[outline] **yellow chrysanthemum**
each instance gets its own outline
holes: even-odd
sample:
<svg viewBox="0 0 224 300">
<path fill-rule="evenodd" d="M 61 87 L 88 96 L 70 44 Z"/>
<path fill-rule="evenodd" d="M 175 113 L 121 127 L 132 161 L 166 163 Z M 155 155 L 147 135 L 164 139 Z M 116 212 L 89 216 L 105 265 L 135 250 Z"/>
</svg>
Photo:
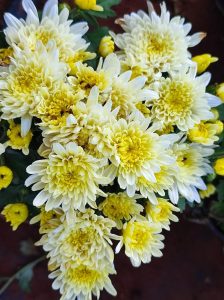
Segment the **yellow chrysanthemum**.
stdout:
<svg viewBox="0 0 224 300">
<path fill-rule="evenodd" d="M 11 57 L 13 56 L 13 49 L 10 47 L 6 48 L 0 49 L 0 65 L 2 66 L 9 65 L 11 61 Z"/>
<path fill-rule="evenodd" d="M 96 267 L 92 266 L 86 266 L 85 264 L 77 265 L 73 265 L 72 263 L 68 263 L 62 265 L 60 269 L 50 274 L 49 278 L 55 279 L 52 285 L 53 289 L 60 289 L 61 294 L 63 295 L 61 299 L 76 299 L 88 300 L 92 299 L 92 294 L 99 299 L 100 295 L 100 291 L 105 288 L 107 292 L 116 297 L 116 291 L 113 286 L 109 277 L 110 274 L 116 274 L 113 264 L 108 263 L 105 265 Z"/>
<path fill-rule="evenodd" d="M 223 103 L 224 101 L 224 83 L 222 83 L 218 85 L 216 89 L 216 93 L 218 97 L 222 100 Z"/>
<path fill-rule="evenodd" d="M 67 62 L 69 58 L 74 56 L 75 53 L 81 50 L 84 51 L 87 49 L 88 45 L 86 41 L 82 37 L 88 30 L 88 25 L 86 22 L 74 23 L 69 19 L 69 11 L 67 7 L 64 7 L 59 14 L 58 1 L 47 0 L 45 4 L 40 18 L 37 10 L 34 4 L 31 0 L 23 0 L 22 5 L 27 15 L 26 20 L 18 19 L 8 13 L 5 14 L 5 21 L 7 25 L 5 31 L 6 38 L 9 45 L 17 45 L 19 48 L 24 49 L 28 48 L 35 53 L 36 42 L 41 41 L 46 46 L 49 41 L 54 41 L 59 53 L 60 61 Z"/>
<path fill-rule="evenodd" d="M 165 238 L 160 234 L 161 230 L 161 226 L 157 224 L 151 223 L 147 220 L 137 221 L 133 219 L 125 224 L 123 228 L 123 235 L 122 239 L 116 249 L 116 253 L 120 250 L 123 244 L 125 245 L 125 253 L 130 259 L 134 267 L 140 266 L 141 262 L 146 263 L 150 262 L 152 256 L 159 257 L 163 256 L 161 250 L 164 246 L 161 241 Z"/>
<path fill-rule="evenodd" d="M 112 194 L 108 194 L 108 195 L 104 201 L 99 205 L 99 209 L 102 210 L 103 214 L 107 217 L 116 222 L 117 228 L 120 229 L 123 227 L 123 220 L 128 221 L 133 217 L 138 217 L 143 210 L 142 206 L 136 202 L 136 197 L 130 197 L 125 193 L 120 193 L 116 194 L 114 193 Z"/>
<path fill-rule="evenodd" d="M 199 192 L 201 199 L 203 199 L 208 198 L 214 194 L 215 194 L 216 190 L 216 188 L 212 183 L 208 183 L 206 186 L 206 190 L 203 190 L 199 191 Z"/>
<path fill-rule="evenodd" d="M 57 82 L 64 80 L 68 69 L 66 65 L 58 61 L 58 51 L 54 43 L 49 43 L 46 49 L 41 43 L 39 43 L 34 53 L 27 49 L 22 51 L 17 48 L 14 49 L 14 59 L 8 70 L 8 74 L 4 73 L 4 75 L 0 81 L 0 85 L 2 97 L 1 103 L 2 107 L 2 118 L 8 120 L 22 117 L 21 118 L 21 133 L 24 137 L 30 129 L 32 117 L 32 112 L 35 106 L 35 97 L 43 87 L 50 88 Z"/>
<path fill-rule="evenodd" d="M 2 210 L 1 214 L 5 215 L 6 221 L 11 223 L 12 229 L 14 231 L 24 222 L 25 222 L 28 216 L 28 209 L 26 204 L 21 203 L 18 203 L 14 204 L 8 204 L 8 205 L 4 207 L 3 212 Z"/>
<path fill-rule="evenodd" d="M 218 132 L 220 131 L 219 126 L 218 124 L 214 123 L 204 122 L 200 122 L 200 123 L 195 125 L 193 128 L 188 131 L 188 137 L 190 141 L 198 143 L 209 146 L 209 145 L 213 145 L 219 139 L 217 136 Z"/>
<path fill-rule="evenodd" d="M 8 131 L 7 129 L 7 135 L 9 139 L 7 142 L 7 145 L 11 147 L 12 149 L 21 150 L 25 156 L 29 154 L 29 146 L 33 135 L 30 129 L 27 134 L 23 137 L 21 135 L 21 125 L 19 124 L 17 124 L 13 121 L 9 121 L 9 125 L 10 124 Z"/>
<path fill-rule="evenodd" d="M 154 205 L 149 202 L 147 204 L 145 210 L 146 210 L 146 214 L 150 221 L 157 223 L 163 228 L 167 230 L 170 230 L 170 221 L 177 222 L 178 222 L 178 218 L 172 213 L 175 212 L 180 212 L 179 208 L 170 203 L 167 199 L 159 198 L 157 199 L 158 203 Z"/>
<path fill-rule="evenodd" d="M 99 45 L 99 54 L 103 57 L 105 57 L 114 52 L 115 47 L 114 42 L 111 37 L 112 36 L 106 36 L 102 38 Z"/>
<path fill-rule="evenodd" d="M 8 167 L 4 166 L 0 166 L 0 190 L 4 188 L 7 188 L 10 184 L 12 182 L 13 176 L 13 172 Z"/>
<path fill-rule="evenodd" d="M 75 4 L 80 8 L 84 10 L 91 10 L 98 11 L 102 11 L 104 10 L 102 6 L 98 5 L 97 4 L 97 0 L 74 0 Z"/>
<path fill-rule="evenodd" d="M 27 168 L 27 172 L 32 175 L 25 182 L 26 186 L 33 184 L 32 190 L 41 190 L 34 200 L 34 205 L 39 207 L 46 203 L 46 209 L 47 211 L 58 208 L 62 205 L 63 210 L 67 211 L 72 208 L 80 210 L 84 210 L 86 203 L 93 207 L 96 207 L 96 195 L 99 194 L 105 195 L 98 187 L 99 184 L 107 184 L 107 179 L 100 174 L 100 168 L 102 165 L 99 160 L 85 153 L 82 148 L 71 142 L 64 147 L 60 144 L 56 142 L 53 146 L 53 149 L 48 158 L 48 159 L 36 161 Z"/>
<path fill-rule="evenodd" d="M 214 169 L 217 175 L 219 175 L 224 176 L 224 158 L 221 158 L 216 160 L 214 165 Z"/>
<path fill-rule="evenodd" d="M 193 57 L 192 60 L 197 63 L 197 73 L 200 74 L 204 72 L 208 68 L 210 64 L 218 61 L 218 59 L 217 57 L 213 57 L 209 54 L 201 54 L 203 55 L 198 55 Z"/>
<path fill-rule="evenodd" d="M 118 239 L 119 237 L 111 233 L 112 228 L 115 227 L 115 223 L 108 218 L 96 215 L 95 211 L 91 209 L 87 209 L 82 213 L 74 213 L 68 222 L 67 220 L 67 216 L 63 216 L 59 225 L 56 230 L 48 231 L 36 245 L 42 245 L 45 251 L 49 252 L 50 261 L 50 265 L 54 265 L 59 267 L 61 263 L 72 262 L 77 265 L 83 264 L 91 266 L 103 265 L 103 263 L 108 261 L 112 263 L 114 258 L 111 239 Z"/>
</svg>

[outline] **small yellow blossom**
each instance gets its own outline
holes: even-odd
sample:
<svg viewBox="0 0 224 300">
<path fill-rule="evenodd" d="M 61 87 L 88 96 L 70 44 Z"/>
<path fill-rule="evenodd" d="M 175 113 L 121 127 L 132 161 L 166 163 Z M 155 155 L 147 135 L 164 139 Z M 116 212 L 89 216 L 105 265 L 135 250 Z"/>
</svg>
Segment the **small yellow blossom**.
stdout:
<svg viewBox="0 0 224 300">
<path fill-rule="evenodd" d="M 26 220 L 28 216 L 28 209 L 26 205 L 26 204 L 21 203 L 18 203 L 14 204 L 8 204 L 8 205 L 4 207 L 3 211 L 1 213 L 5 216 L 6 220 L 6 222 L 10 222 L 12 227 L 12 230 L 15 231 L 19 226 L 21 224 L 26 221 Z"/>
<path fill-rule="evenodd" d="M 193 128 L 188 131 L 188 137 L 190 141 L 198 143 L 205 145 L 213 145 L 219 138 L 215 135 L 219 133 L 220 131 L 220 125 L 215 123 L 208 123 L 200 122 L 200 123 L 195 125 Z"/>
<path fill-rule="evenodd" d="M 216 192 L 216 188 L 215 187 L 212 183 L 208 183 L 206 187 L 208 188 L 205 190 L 203 190 L 199 191 L 199 192 L 201 199 L 209 198 L 211 196 Z"/>
<path fill-rule="evenodd" d="M 210 120 L 215 121 L 219 119 L 219 113 L 217 109 L 216 108 L 212 108 L 211 111 L 212 112 L 214 117 Z"/>
<path fill-rule="evenodd" d="M 217 129 L 216 134 L 218 134 L 218 135 L 222 133 L 223 132 L 223 128 L 224 126 L 222 121 L 218 120 L 217 119 L 214 123 L 216 126 L 217 124 Z"/>
<path fill-rule="evenodd" d="M 13 172 L 8 167 L 4 166 L 0 166 L 0 191 L 3 188 L 7 188 L 10 184 L 12 182 L 13 176 Z"/>
<path fill-rule="evenodd" d="M 114 52 L 115 46 L 114 42 L 110 36 L 106 36 L 102 38 L 100 42 L 99 49 L 99 54 L 103 57 L 105 57 Z"/>
<path fill-rule="evenodd" d="M 216 160 L 214 165 L 214 169 L 217 175 L 219 175 L 224 176 L 224 158 L 221 158 Z"/>
<path fill-rule="evenodd" d="M 85 61 L 94 59 L 96 56 L 96 54 L 91 52 L 81 50 L 77 52 L 67 60 L 67 64 L 69 65 L 70 69 L 69 74 L 71 75 L 75 75 L 77 69 L 75 65 L 78 62 L 83 62 Z"/>
<path fill-rule="evenodd" d="M 218 59 L 217 57 L 213 57 L 209 54 L 201 54 L 203 55 L 194 56 L 192 59 L 193 61 L 197 63 L 197 73 L 200 74 L 204 72 L 209 66 L 210 64 L 218 61 Z"/>
<path fill-rule="evenodd" d="M 10 64 L 11 58 L 9 58 L 13 56 L 13 50 L 10 46 L 9 48 L 6 48 L 0 49 L 0 64 L 1 66 L 8 65 Z"/>
<path fill-rule="evenodd" d="M 223 103 L 224 101 L 224 83 L 222 83 L 218 85 L 216 89 L 216 93 L 218 97 L 222 100 Z"/>
<path fill-rule="evenodd" d="M 104 10 L 102 6 L 96 4 L 96 0 L 75 0 L 75 4 L 80 8 L 84 10 L 89 10 L 102 11 Z"/>
<path fill-rule="evenodd" d="M 154 205 L 149 202 L 147 204 L 145 210 L 146 208 L 146 214 L 150 221 L 160 224 L 161 227 L 167 230 L 170 230 L 170 220 L 174 222 L 178 222 L 178 218 L 172 213 L 175 212 L 180 212 L 179 208 L 170 203 L 167 199 L 159 198 L 158 199 L 158 204 Z"/>
<path fill-rule="evenodd" d="M 29 154 L 29 145 L 32 139 L 33 133 L 32 135 L 31 129 L 23 138 L 21 135 L 21 125 L 19 124 L 17 124 L 13 121 L 9 121 L 9 125 L 10 124 L 8 131 L 7 129 L 7 135 L 9 139 L 7 142 L 7 145 L 11 147 L 12 149 L 21 150 L 25 156 Z"/>
<path fill-rule="evenodd" d="M 114 221 L 115 221 L 118 229 L 121 229 L 123 225 L 122 220 L 124 220 L 128 221 L 134 216 L 140 216 L 140 214 L 143 210 L 143 207 L 139 204 L 136 201 L 135 197 L 130 197 L 125 193 L 119 193 L 117 194 L 108 194 L 108 197 L 99 205 L 99 209 L 102 210 L 104 215 Z"/>
</svg>

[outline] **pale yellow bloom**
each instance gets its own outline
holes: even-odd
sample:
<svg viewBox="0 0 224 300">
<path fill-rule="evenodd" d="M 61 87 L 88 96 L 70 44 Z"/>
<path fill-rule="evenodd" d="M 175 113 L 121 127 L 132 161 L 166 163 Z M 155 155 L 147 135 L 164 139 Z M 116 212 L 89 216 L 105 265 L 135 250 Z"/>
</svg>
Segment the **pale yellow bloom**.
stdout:
<svg viewBox="0 0 224 300">
<path fill-rule="evenodd" d="M 201 199 L 203 199 L 208 198 L 214 194 L 215 194 L 216 190 L 216 188 L 212 183 L 208 183 L 206 186 L 207 188 L 208 189 L 204 190 L 199 191 L 199 192 Z"/>
<path fill-rule="evenodd" d="M 99 49 L 99 54 L 103 57 L 105 57 L 110 54 L 114 52 L 115 47 L 114 42 L 111 37 L 112 36 L 106 36 L 102 38 L 100 42 Z"/>
<path fill-rule="evenodd" d="M 138 197 L 130 197 L 125 193 L 120 193 L 116 194 L 115 193 L 111 194 L 108 194 L 107 198 L 99 205 L 99 209 L 102 210 L 103 214 L 112 220 L 115 221 L 118 229 L 121 229 L 123 225 L 123 220 L 128 221 L 133 217 L 138 217 L 143 210 L 143 207 L 139 204 L 137 203 L 136 198 Z"/>
<path fill-rule="evenodd" d="M 23 137 L 22 138 L 21 131 L 21 126 L 20 124 L 16 124 L 12 119 L 9 123 L 10 125 L 8 130 L 7 131 L 7 135 L 9 139 L 7 142 L 7 145 L 11 147 L 12 149 L 21 150 L 25 156 L 29 154 L 29 146 L 33 135 L 30 129 L 27 134 Z"/>
<path fill-rule="evenodd" d="M 197 63 L 197 73 L 200 74 L 204 72 L 208 68 L 210 64 L 218 61 L 218 59 L 217 57 L 213 57 L 209 54 L 201 54 L 203 55 L 198 55 L 193 57 L 192 60 Z"/>
<path fill-rule="evenodd" d="M 74 55 L 69 57 L 67 61 L 66 61 L 70 68 L 69 74 L 71 75 L 75 75 L 77 70 L 75 64 L 78 62 L 83 62 L 85 61 L 94 59 L 97 56 L 95 55 L 97 54 L 86 51 L 79 50 L 81 51 L 76 52 Z"/>
<path fill-rule="evenodd" d="M 96 0 L 75 0 L 75 4 L 80 8 L 84 10 L 89 10 L 102 11 L 104 10 L 102 6 L 98 5 L 97 6 Z"/>
<path fill-rule="evenodd" d="M 218 132 L 220 132 L 220 126 L 216 123 L 210 123 L 200 122 L 200 123 L 195 125 L 193 128 L 188 131 L 188 137 L 190 141 L 198 143 L 205 145 L 213 145 L 219 139 L 217 136 Z"/>
<path fill-rule="evenodd" d="M 217 175 L 219 175 L 224 176 L 224 158 L 221 158 L 216 160 L 214 165 L 214 169 Z"/>
<path fill-rule="evenodd" d="M 175 212 L 180 212 L 179 208 L 175 206 L 166 199 L 160 198 L 157 199 L 158 203 L 154 205 L 149 202 L 147 204 L 145 210 L 146 208 L 146 214 L 150 221 L 160 224 L 162 228 L 167 229 L 165 230 L 170 230 L 170 221 L 178 222 L 178 218 L 172 213 Z"/>
<path fill-rule="evenodd" d="M 8 167 L 4 166 L 0 166 L 0 190 L 4 188 L 7 188 L 10 184 L 12 182 L 13 176 L 13 172 Z"/>
<path fill-rule="evenodd" d="M 8 204 L 8 205 L 4 207 L 3 212 L 2 210 L 1 214 L 5 215 L 6 221 L 11 223 L 12 229 L 13 231 L 17 229 L 19 226 L 21 224 L 26 221 L 29 212 L 28 211 L 27 205 L 22 203 L 18 203 L 14 204 Z"/>
<path fill-rule="evenodd" d="M 216 93 L 218 97 L 222 100 L 223 103 L 224 101 L 224 83 L 222 83 L 218 85 L 216 89 Z"/>
<path fill-rule="evenodd" d="M 116 249 L 116 252 L 118 252 L 124 243 L 125 249 L 125 253 L 130 259 L 134 267 L 140 266 L 141 262 L 146 263 L 150 262 L 152 256 L 161 257 L 162 255 L 161 249 L 165 246 L 161 241 L 165 238 L 160 234 L 161 230 L 161 226 L 155 223 L 151 223 L 147 220 L 135 221 L 137 220 L 133 219 L 125 224 L 123 228 L 123 236 L 121 240 Z"/>
</svg>

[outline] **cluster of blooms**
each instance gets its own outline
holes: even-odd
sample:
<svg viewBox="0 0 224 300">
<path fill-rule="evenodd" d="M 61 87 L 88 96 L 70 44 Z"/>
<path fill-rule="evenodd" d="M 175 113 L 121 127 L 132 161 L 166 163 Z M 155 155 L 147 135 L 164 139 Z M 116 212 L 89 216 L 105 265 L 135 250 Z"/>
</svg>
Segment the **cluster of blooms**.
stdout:
<svg viewBox="0 0 224 300">
<path fill-rule="evenodd" d="M 179 17 L 170 18 L 164 2 L 161 6 L 161 15 L 156 14 L 152 4 L 148 1 L 148 13 L 141 11 L 127 15 L 117 21 L 125 32 L 120 34 L 110 33 L 112 37 L 106 37 L 100 42 L 99 52 L 102 56 L 95 70 L 85 62 L 95 58 L 95 54 L 88 52 L 89 43 L 83 38 L 89 27 L 86 22 L 74 23 L 69 19 L 69 11 L 66 7 L 59 12 L 57 0 L 48 0 L 44 7 L 41 20 L 32 0 L 23 0 L 22 4 L 27 16 L 25 20 L 19 19 L 10 14 L 5 14 L 6 27 L 4 31 L 9 48 L 1 55 L 5 64 L 0 70 L 1 118 L 9 122 L 8 141 L 2 148 L 6 147 L 22 150 L 25 155 L 29 153 L 30 143 L 34 136 L 33 127 L 40 128 L 43 139 L 38 152 L 40 159 L 33 162 L 27 169 L 29 176 L 24 184 L 39 192 L 32 203 L 40 209 L 40 214 L 31 219 L 31 223 L 40 222 L 40 232 L 43 236 L 38 243 L 48 252 L 50 277 L 54 279 L 53 288 L 60 289 L 62 300 L 90 300 L 94 294 L 98 298 L 103 287 L 113 295 L 117 295 L 108 275 L 115 274 L 113 241 L 117 241 L 116 254 L 123 246 L 134 267 L 149 262 L 153 256 L 160 257 L 164 246 L 162 231 L 170 229 L 170 221 L 179 221 L 173 213 L 180 211 L 176 205 L 181 196 L 192 202 L 200 202 L 199 190 L 207 190 L 202 177 L 213 172 L 209 159 L 214 151 L 214 145 L 220 133 L 220 125 L 216 119 L 214 107 L 220 104 L 220 99 L 205 92 L 211 76 L 207 73 L 197 76 L 197 63 L 192 61 L 188 48 L 196 45 L 205 37 L 204 33 L 189 34 L 192 26 Z M 12 213 L 9 206 L 3 213 L 10 219 L 10 214 L 21 214 L 21 221 L 27 218 L 27 212 L 22 213 L 18 205 Z M 206 61 L 212 62 L 216 60 L 206 56 Z M 114 53 L 114 44 L 120 49 Z M 81 5 L 86 1 L 75 1 Z M 100 6 L 94 6 L 98 11 Z"/>
</svg>

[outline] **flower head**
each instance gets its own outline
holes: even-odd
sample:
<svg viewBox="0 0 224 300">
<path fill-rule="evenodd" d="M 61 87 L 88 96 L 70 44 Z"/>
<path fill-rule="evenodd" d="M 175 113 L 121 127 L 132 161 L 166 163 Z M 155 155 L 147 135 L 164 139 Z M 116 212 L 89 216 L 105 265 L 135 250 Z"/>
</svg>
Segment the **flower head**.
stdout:
<svg viewBox="0 0 224 300">
<path fill-rule="evenodd" d="M 10 184 L 12 182 L 13 176 L 13 172 L 6 166 L 0 166 L 0 190 L 4 188 L 7 188 Z"/>
<path fill-rule="evenodd" d="M 130 197 L 125 193 L 121 193 L 121 192 L 117 194 L 113 193 L 114 194 L 108 194 L 105 200 L 99 205 L 99 209 L 102 210 L 103 214 L 110 219 L 116 222 L 117 228 L 121 229 L 123 225 L 123 220 L 128 221 L 133 217 L 139 217 L 141 212 L 143 211 L 143 207 L 135 201 L 138 197 L 137 195 L 134 197 Z"/>
<path fill-rule="evenodd" d="M 224 158 L 220 158 L 216 160 L 214 166 L 215 173 L 218 175 L 224 176 Z"/>
<path fill-rule="evenodd" d="M 99 54 L 103 57 L 105 57 L 114 52 L 115 47 L 114 42 L 111 37 L 112 36 L 106 36 L 102 38 L 100 42 L 99 49 Z"/>
<path fill-rule="evenodd" d="M 36 161 L 27 168 L 27 172 L 32 175 L 25 182 L 26 186 L 33 184 L 32 190 L 41 190 L 34 200 L 34 206 L 41 206 L 46 202 L 46 211 L 62 206 L 63 210 L 66 211 L 70 210 L 71 208 L 80 210 L 84 210 L 86 203 L 93 207 L 96 207 L 96 195 L 100 194 L 104 195 L 97 185 L 106 183 L 105 178 L 100 173 L 100 167 L 99 160 L 85 153 L 83 149 L 74 143 L 68 143 L 65 147 L 58 143 L 54 143 L 53 149 L 48 158 L 48 159 Z"/>
<path fill-rule="evenodd" d="M 192 60 L 197 63 L 197 73 L 200 74 L 204 72 L 208 68 L 210 64 L 218 61 L 218 59 L 217 57 L 213 57 L 209 54 L 201 54 L 203 55 L 198 55 L 193 57 Z"/>
<path fill-rule="evenodd" d="M 80 8 L 84 10 L 91 10 L 98 11 L 102 11 L 104 10 L 102 6 L 96 4 L 97 1 L 95 0 L 74 0 L 76 5 Z"/>
<path fill-rule="evenodd" d="M 199 191 L 199 192 L 201 199 L 203 199 L 208 198 L 214 194 L 215 194 L 216 190 L 216 188 L 212 183 L 208 183 L 206 186 L 206 189 L 204 190 Z"/>
<path fill-rule="evenodd" d="M 17 229 L 23 222 L 25 222 L 28 216 L 28 209 L 26 205 L 26 204 L 21 203 L 18 203 L 14 204 L 8 204 L 8 205 L 4 207 L 3 212 L 2 210 L 1 214 L 5 215 L 6 221 L 11 223 L 12 229 L 13 231 Z"/>
<path fill-rule="evenodd" d="M 118 245 L 116 250 L 118 251 L 124 243 L 125 249 L 125 253 L 130 259 L 134 267 L 140 266 L 141 262 L 146 263 L 150 262 L 152 256 L 159 257 L 163 256 L 161 250 L 164 246 L 162 242 L 164 238 L 160 233 L 162 228 L 157 224 L 151 223 L 147 220 L 137 221 L 133 219 L 125 224 L 123 228 L 123 236 L 121 241 Z"/>
<path fill-rule="evenodd" d="M 219 132 L 219 128 L 218 124 L 214 123 L 204 122 L 200 122 L 200 123 L 195 125 L 193 128 L 188 131 L 188 137 L 190 141 L 198 143 L 205 145 L 213 145 L 219 139 L 216 134 Z"/>
<path fill-rule="evenodd" d="M 8 130 L 7 131 L 7 135 L 9 139 L 7 142 L 7 145 L 11 147 L 13 149 L 22 150 L 22 151 L 24 155 L 28 155 L 29 153 L 29 146 L 33 135 L 30 129 L 27 134 L 23 137 L 21 135 L 21 126 L 20 124 L 16 124 L 13 120 L 10 120 L 9 123 L 10 125 Z"/>
<path fill-rule="evenodd" d="M 178 218 L 172 213 L 175 212 L 180 212 L 179 208 L 170 203 L 167 199 L 159 198 L 158 197 L 158 202 L 155 206 L 149 202 L 147 203 L 146 208 L 146 214 L 150 221 L 151 221 L 158 224 L 163 228 L 167 230 L 170 230 L 170 221 L 178 222 Z"/>
</svg>

